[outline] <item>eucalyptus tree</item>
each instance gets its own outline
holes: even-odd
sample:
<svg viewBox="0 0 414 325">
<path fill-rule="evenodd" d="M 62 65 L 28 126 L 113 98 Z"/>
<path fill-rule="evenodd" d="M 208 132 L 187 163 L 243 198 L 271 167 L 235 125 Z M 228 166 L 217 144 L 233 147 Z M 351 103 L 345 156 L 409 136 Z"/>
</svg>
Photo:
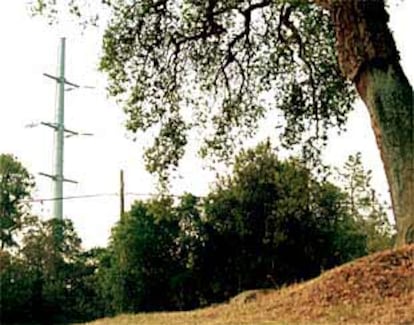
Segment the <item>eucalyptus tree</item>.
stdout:
<svg viewBox="0 0 414 325">
<path fill-rule="evenodd" d="M 384 0 L 139 0 L 103 0 L 102 5 L 112 12 L 103 39 L 103 54 L 100 68 L 109 75 L 109 92 L 123 103 L 125 111 L 129 117 L 128 128 L 133 131 L 151 131 L 157 134 L 146 155 L 148 169 L 164 176 L 177 165 L 185 150 L 191 129 L 198 126 L 204 133 L 203 154 L 215 151 L 224 156 L 232 152 L 233 145 L 244 137 L 249 137 L 257 130 L 258 122 L 272 109 L 279 109 L 285 117 L 283 143 L 288 146 L 302 141 L 306 143 L 305 158 L 312 155 L 327 138 L 326 130 L 332 126 L 343 127 L 356 95 L 360 96 L 370 113 L 372 125 L 384 165 L 390 188 L 398 232 L 397 245 L 414 241 L 414 137 L 413 90 L 400 65 L 400 57 L 387 23 L 389 19 Z M 57 16 L 56 0 L 40 0 L 35 2 L 34 9 L 53 18 Z M 73 14 L 85 18 L 88 1 L 72 0 L 68 7 Z"/>
</svg>

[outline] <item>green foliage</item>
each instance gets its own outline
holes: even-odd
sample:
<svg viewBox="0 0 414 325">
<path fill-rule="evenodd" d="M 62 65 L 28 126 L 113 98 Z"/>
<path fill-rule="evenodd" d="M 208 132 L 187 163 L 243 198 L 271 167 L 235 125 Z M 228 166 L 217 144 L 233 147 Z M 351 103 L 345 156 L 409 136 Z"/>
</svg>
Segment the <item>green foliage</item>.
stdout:
<svg viewBox="0 0 414 325">
<path fill-rule="evenodd" d="M 100 67 L 109 76 L 109 92 L 121 102 L 129 119 L 126 127 L 133 132 L 149 131 L 158 134 L 146 155 L 148 169 L 165 179 L 184 154 L 190 129 L 196 128 L 203 134 L 204 140 L 200 150 L 203 155 L 216 154 L 221 158 L 230 158 L 235 146 L 255 134 L 259 122 L 270 110 L 278 109 L 284 117 L 283 144 L 289 147 L 300 142 L 305 142 L 304 159 L 313 158 L 318 152 L 318 146 L 326 141 L 328 128 L 332 126 L 343 127 L 354 98 L 354 91 L 341 75 L 336 58 L 333 26 L 328 13 L 309 1 L 286 0 L 254 2 L 250 1 L 214 0 L 203 1 L 145 0 L 132 2 L 121 0 L 109 2 L 110 18 L 103 39 L 103 54 Z M 36 12 L 45 14 L 44 9 L 37 8 Z M 79 6 L 81 1 L 71 1 Z M 40 0 L 43 5 L 47 2 Z"/>
<path fill-rule="evenodd" d="M 82 252 L 80 239 L 73 228 L 73 224 L 68 220 L 53 220 L 42 221 L 31 215 L 28 202 L 30 198 L 30 193 L 34 185 L 33 179 L 25 168 L 11 155 L 0 155 L 0 186 L 1 238 L 2 246 L 0 252 L 0 295 L 1 323 L 34 323 L 48 324 L 92 319 L 104 315 L 104 306 L 100 299 L 99 282 L 95 272 L 98 266 L 98 260 L 103 253 L 99 250 L 92 250 L 88 252 Z M 18 246 L 15 238 L 19 238 Z"/>
<path fill-rule="evenodd" d="M 16 245 L 14 234 L 21 228 L 24 218 L 27 214 L 29 205 L 27 201 L 30 197 L 31 191 L 34 186 L 33 178 L 22 164 L 14 157 L 8 154 L 1 154 L 0 157 L 0 240 L 2 249 Z"/>
<path fill-rule="evenodd" d="M 223 242 L 227 242 L 228 256 L 235 256 L 234 260 L 228 259 L 224 263 L 234 263 L 233 281 L 237 280 L 237 291 L 298 281 L 317 275 L 323 269 L 330 268 L 364 254 L 365 243 L 363 235 L 359 232 L 357 227 L 341 204 L 345 196 L 340 190 L 331 184 L 317 182 L 308 170 L 295 160 L 283 162 L 278 160 L 267 143 L 259 146 L 255 149 L 244 151 L 237 157 L 233 175 L 220 181 L 217 190 L 210 195 L 206 204 L 206 215 L 220 236 L 224 236 Z"/>
<path fill-rule="evenodd" d="M 110 5 L 111 0 L 92 1 L 84 0 L 72 0 L 61 2 L 57 0 L 29 0 L 27 1 L 32 16 L 41 15 L 45 17 L 50 25 L 58 23 L 60 14 L 66 19 L 71 18 L 79 23 L 83 29 L 89 26 L 97 26 L 101 14 L 104 14 L 105 9 Z"/>
<path fill-rule="evenodd" d="M 161 172 L 171 165 L 176 165 L 182 156 L 187 134 L 185 125 L 203 128 L 207 125 L 214 129 L 213 134 L 206 134 L 203 152 L 208 153 L 212 149 L 224 157 L 229 157 L 236 142 L 255 133 L 259 121 L 270 109 L 279 108 L 287 120 L 284 141 L 287 146 L 300 142 L 305 131 L 311 132 L 308 149 L 312 148 L 312 144 L 331 125 L 342 125 L 353 98 L 349 85 L 340 75 L 334 50 L 334 37 L 329 15 L 315 6 L 296 1 L 265 1 L 254 4 L 248 1 L 211 1 L 203 2 L 185 1 L 178 3 L 174 1 L 142 1 L 132 4 L 120 1 L 114 12 L 104 37 L 104 54 L 101 61 L 101 68 L 108 73 L 110 81 L 109 92 L 123 101 L 125 110 L 129 117 L 128 128 L 133 131 L 144 131 L 155 127 L 159 132 L 150 152 L 157 151 L 168 158 L 161 160 L 156 155 L 147 155 L 149 166 L 158 166 L 154 170 Z M 194 117 L 190 120 L 183 118 L 190 108 Z M 184 125 L 176 129 L 175 124 Z M 266 98 L 272 98 L 270 105 Z"/>
<path fill-rule="evenodd" d="M 0 299 L 0 306 L 1 310 L 0 317 L 1 322 L 16 322 L 28 320 L 30 319 L 33 308 L 32 306 L 34 302 L 34 291 L 36 284 L 36 278 L 29 272 L 27 272 L 27 264 L 21 258 L 14 256 L 6 250 L 0 250 L 0 286 L 1 290 Z"/>
<path fill-rule="evenodd" d="M 95 274 L 96 264 L 94 251 L 83 253 L 80 248 L 80 240 L 74 231 L 72 223 L 68 220 L 59 221 L 54 219 L 46 221 L 41 221 L 36 218 L 30 218 L 24 226 L 24 233 L 21 247 L 16 255 L 12 255 L 4 250 L 0 251 L 2 267 L 0 271 L 1 289 L 0 306 L 2 311 L 1 316 L 1 323 L 20 323 L 31 322 L 47 324 L 87 320 L 98 317 L 103 315 L 103 306 L 96 288 L 97 280 Z"/>
<path fill-rule="evenodd" d="M 107 297 L 112 305 L 107 309 L 116 312 L 130 312 L 164 309 L 189 309 L 225 300 L 243 290 L 278 286 L 315 276 L 324 270 L 366 254 L 366 238 L 357 221 L 353 219 L 345 203 L 348 196 L 330 183 L 317 181 L 307 169 L 296 160 L 280 161 L 272 151 L 269 142 L 237 155 L 232 174 L 218 179 L 215 189 L 203 201 L 189 194 L 174 202 L 165 198 L 146 202 L 137 202 L 113 230 L 107 265 L 100 271 L 101 283 L 105 284 L 105 291 L 110 293 Z"/>
<path fill-rule="evenodd" d="M 387 211 L 385 203 L 381 203 L 379 197 L 371 185 L 372 173 L 370 170 L 366 171 L 362 163 L 361 153 L 349 156 L 342 169 L 338 173 L 339 179 L 348 195 L 348 205 L 351 213 L 354 218 L 359 224 L 367 239 L 367 244 L 368 252 L 370 253 L 391 248 L 394 243 L 394 236 L 395 230 L 390 223 L 387 215 Z"/>
<path fill-rule="evenodd" d="M 317 276 L 320 272 L 370 252 L 387 247 L 391 239 L 383 208 L 375 196 L 371 196 L 370 177 L 363 169 L 360 155 L 350 158 L 340 176 L 346 192 L 324 180 L 318 180 L 298 159 L 279 160 L 268 141 L 252 149 L 242 151 L 235 159 L 232 173 L 218 178 L 214 189 L 203 200 L 188 193 L 178 199 L 160 197 L 146 202 L 136 201 L 130 211 L 125 213 L 113 229 L 108 249 L 94 249 L 82 252 L 80 240 L 69 220 L 54 220 L 42 221 L 35 217 L 25 218 L 21 233 L 21 245 L 15 250 L 0 250 L 0 281 L 2 293 L 0 297 L 1 323 L 23 322 L 36 322 L 44 324 L 78 322 L 123 312 L 188 309 L 223 301 L 244 290 L 280 286 Z"/>
<path fill-rule="evenodd" d="M 174 239 L 178 228 L 177 221 L 173 218 L 170 200 L 160 200 L 147 203 L 136 202 L 129 212 L 125 214 L 123 219 L 113 228 L 111 247 L 113 254 L 110 264 L 110 271 L 105 273 L 111 278 L 110 290 L 113 299 L 112 307 L 115 312 L 131 312 L 139 310 L 161 309 L 168 308 L 167 300 L 169 295 L 159 293 L 168 290 L 171 271 L 175 263 L 172 253 Z"/>
<path fill-rule="evenodd" d="M 49 318 L 56 322 L 65 320 L 71 314 L 73 306 L 71 300 L 74 296 L 74 291 L 76 288 L 76 268 L 78 263 L 80 252 L 80 240 L 75 233 L 72 224 L 67 220 L 62 221 L 54 219 L 46 221 L 38 221 L 33 224 L 23 239 L 23 244 L 21 250 L 21 254 L 28 266 L 28 268 L 36 277 L 38 288 L 37 294 L 41 297 L 39 309 L 47 313 Z"/>
</svg>

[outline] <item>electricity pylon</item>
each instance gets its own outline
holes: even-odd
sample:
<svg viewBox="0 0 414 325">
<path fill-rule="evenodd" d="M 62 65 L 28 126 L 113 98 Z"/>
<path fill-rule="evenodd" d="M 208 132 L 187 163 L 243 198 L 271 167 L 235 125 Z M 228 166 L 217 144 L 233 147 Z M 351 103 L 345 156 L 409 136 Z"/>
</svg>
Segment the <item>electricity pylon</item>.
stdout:
<svg viewBox="0 0 414 325">
<path fill-rule="evenodd" d="M 55 146 L 54 150 L 55 158 L 54 170 L 52 175 L 44 173 L 38 173 L 41 175 L 52 179 L 54 183 L 53 189 L 54 195 L 54 200 L 53 217 L 62 221 L 63 215 L 63 182 L 78 183 L 75 181 L 64 178 L 64 140 L 66 132 L 69 136 L 80 135 L 93 135 L 89 133 L 82 133 L 66 129 L 64 123 L 64 110 L 65 96 L 64 98 L 65 91 L 69 91 L 81 87 L 78 85 L 70 82 L 65 79 L 65 38 L 61 38 L 59 68 L 59 75 L 58 77 L 45 73 L 43 75 L 58 82 L 58 105 L 54 123 L 42 122 L 39 124 L 52 128 L 55 134 Z M 72 86 L 68 89 L 65 89 L 65 85 Z"/>
</svg>

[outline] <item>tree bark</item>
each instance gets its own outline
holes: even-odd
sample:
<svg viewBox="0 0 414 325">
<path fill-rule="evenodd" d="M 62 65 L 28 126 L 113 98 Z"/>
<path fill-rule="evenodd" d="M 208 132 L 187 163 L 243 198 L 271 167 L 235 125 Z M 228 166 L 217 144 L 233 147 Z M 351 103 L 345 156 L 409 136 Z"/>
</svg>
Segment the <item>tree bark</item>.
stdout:
<svg viewBox="0 0 414 325">
<path fill-rule="evenodd" d="M 354 82 L 360 96 L 369 110 L 372 125 L 387 177 L 390 190 L 397 229 L 397 246 L 414 242 L 414 111 L 413 90 L 400 65 L 398 52 L 393 38 L 387 24 L 389 18 L 385 8 L 384 0 L 313 0 L 317 4 L 330 11 L 336 34 L 338 60 L 342 71 L 345 76 Z"/>
</svg>

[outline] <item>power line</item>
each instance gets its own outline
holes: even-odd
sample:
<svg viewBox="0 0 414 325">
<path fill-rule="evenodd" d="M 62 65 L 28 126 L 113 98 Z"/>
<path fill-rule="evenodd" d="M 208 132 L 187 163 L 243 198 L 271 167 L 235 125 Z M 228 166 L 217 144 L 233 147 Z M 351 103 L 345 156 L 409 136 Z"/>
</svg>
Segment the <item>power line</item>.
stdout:
<svg viewBox="0 0 414 325">
<path fill-rule="evenodd" d="M 93 194 L 88 194 L 69 196 L 64 197 L 42 198 L 36 198 L 23 201 L 25 203 L 38 203 L 54 201 L 61 200 L 67 200 L 82 199 L 102 197 L 107 197 L 114 196 L 118 197 L 121 193 L 97 193 Z M 124 194 L 127 196 L 150 197 L 158 197 L 162 196 L 167 197 L 181 198 L 185 195 L 171 194 L 164 194 L 148 193 L 144 193 L 128 192 Z M 203 198 L 200 196 L 192 195 L 198 198 Z"/>
<path fill-rule="evenodd" d="M 143 193 L 127 192 L 126 195 L 134 196 L 149 197 L 157 197 L 161 196 L 172 197 L 179 198 L 183 197 L 183 195 L 173 194 L 165 194 L 147 193 Z"/>
<path fill-rule="evenodd" d="M 44 202 L 48 201 L 67 200 L 77 199 L 90 198 L 98 197 L 111 196 L 117 196 L 120 194 L 116 193 L 99 193 L 95 194 L 90 194 L 71 196 L 62 197 L 46 198 L 37 198 L 24 201 L 26 203 Z"/>
</svg>

